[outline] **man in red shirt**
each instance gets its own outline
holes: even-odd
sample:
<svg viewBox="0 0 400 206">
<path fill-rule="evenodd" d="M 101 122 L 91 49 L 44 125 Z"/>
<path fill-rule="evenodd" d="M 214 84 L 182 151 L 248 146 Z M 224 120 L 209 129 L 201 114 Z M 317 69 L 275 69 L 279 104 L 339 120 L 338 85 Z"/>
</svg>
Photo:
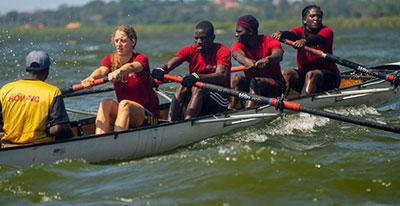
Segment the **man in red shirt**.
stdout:
<svg viewBox="0 0 400 206">
<path fill-rule="evenodd" d="M 186 61 L 189 65 L 189 74 L 184 77 L 180 87 L 176 91 L 171 103 L 168 120 L 175 121 L 182 118 L 182 107 L 187 106 L 184 118 L 189 119 L 193 117 L 204 115 L 214 114 L 219 112 L 226 111 L 229 103 L 227 96 L 215 92 L 207 91 L 193 86 L 198 81 L 224 86 L 230 88 L 230 78 L 231 56 L 229 49 L 220 43 L 214 43 L 215 36 L 214 32 L 214 28 L 211 22 L 207 21 L 202 21 L 197 24 L 194 36 L 195 42 L 194 44 L 182 47 L 166 64 L 160 66 L 152 71 L 152 77 L 163 81 L 163 76 Z"/>
<path fill-rule="evenodd" d="M 320 7 L 313 5 L 309 5 L 302 10 L 302 19 L 303 25 L 292 29 L 289 31 L 280 31 L 276 32 L 272 35 L 275 39 L 286 38 L 294 41 L 294 48 L 299 49 L 297 53 L 297 62 L 298 70 L 292 69 L 284 71 L 285 80 L 288 84 L 288 90 L 290 87 L 303 95 L 310 95 L 315 92 L 320 92 L 340 87 L 340 73 L 335 63 L 333 63 L 327 60 L 314 55 L 300 48 L 307 46 L 331 54 L 333 53 L 333 31 L 328 27 L 322 24 L 323 13 Z"/>
<path fill-rule="evenodd" d="M 232 84 L 233 89 L 249 92 L 253 94 L 261 95 L 269 97 L 279 97 L 285 90 L 285 82 L 281 72 L 280 62 L 284 52 L 279 41 L 276 40 L 269 36 L 258 34 L 258 28 L 259 24 L 256 18 L 250 15 L 246 15 L 239 18 L 236 25 L 236 36 L 238 40 L 231 46 L 232 55 L 236 61 L 248 68 L 245 72 L 245 77 L 237 74 L 232 79 Z M 230 108 L 234 108 L 237 103 L 237 98 L 232 97 L 230 105 Z M 257 103 L 253 101 L 246 101 L 246 107 L 254 107 Z"/>
</svg>

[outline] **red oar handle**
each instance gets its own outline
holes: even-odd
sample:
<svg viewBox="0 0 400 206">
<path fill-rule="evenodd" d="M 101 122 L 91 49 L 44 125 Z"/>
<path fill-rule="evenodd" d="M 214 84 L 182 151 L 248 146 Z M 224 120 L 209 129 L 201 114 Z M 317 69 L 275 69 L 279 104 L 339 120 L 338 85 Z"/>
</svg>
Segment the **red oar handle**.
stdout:
<svg viewBox="0 0 400 206">
<path fill-rule="evenodd" d="M 81 83 L 76 83 L 78 84 L 73 84 L 70 88 L 64 89 L 61 90 L 62 94 L 65 95 L 81 90 L 85 88 Z M 104 78 L 94 80 L 93 85 L 91 86 L 95 86 L 98 85 L 103 84 L 109 81 L 107 76 L 103 77 Z"/>
<path fill-rule="evenodd" d="M 320 50 L 308 47 L 307 45 L 300 49 L 303 49 L 313 54 L 330 61 L 350 68 L 360 72 L 366 74 L 382 79 L 395 84 L 396 85 L 400 84 L 399 83 L 399 78 L 393 74 L 379 73 L 374 72 L 370 71 L 367 67 L 359 64 L 328 53 L 325 53 Z M 294 46 L 294 42 L 290 40 L 281 38 L 280 41 L 288 45 L 293 46 Z"/>
<path fill-rule="evenodd" d="M 231 72 L 238 72 L 248 70 L 246 69 L 249 69 L 244 66 L 235 66 L 231 67 Z"/>
<path fill-rule="evenodd" d="M 164 79 L 174 82 L 179 83 L 181 83 L 183 79 L 184 78 L 168 74 L 165 74 L 164 77 Z M 204 84 L 203 82 L 199 82 L 199 81 L 195 83 L 195 86 L 201 88 L 202 88 Z"/>
<path fill-rule="evenodd" d="M 106 75 L 106 77 L 99 79 L 97 79 L 93 81 L 93 85 L 91 86 L 94 86 L 106 83 L 107 81 L 108 83 L 108 78 Z M 84 89 L 84 86 L 80 83 L 76 84 L 73 84 L 71 87 L 73 91 L 74 92 L 79 90 Z"/>
<path fill-rule="evenodd" d="M 164 77 L 164 79 L 170 80 L 170 81 L 179 83 L 181 82 L 183 78 L 182 77 L 174 76 L 169 74 L 165 74 Z"/>
<path fill-rule="evenodd" d="M 301 48 L 309 52 L 322 58 L 326 58 L 326 53 L 325 53 L 320 50 L 316 50 L 318 49 L 311 48 L 307 46 L 303 46 L 305 47 Z M 293 46 L 294 46 L 294 42 L 290 40 L 286 39 L 281 39 L 280 41 L 288 45 Z"/>
</svg>

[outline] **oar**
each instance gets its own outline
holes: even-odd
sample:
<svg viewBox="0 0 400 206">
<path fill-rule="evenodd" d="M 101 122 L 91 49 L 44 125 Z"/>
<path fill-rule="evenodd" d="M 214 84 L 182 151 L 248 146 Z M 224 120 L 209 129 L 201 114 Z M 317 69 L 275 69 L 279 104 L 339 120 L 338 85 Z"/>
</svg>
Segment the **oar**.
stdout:
<svg viewBox="0 0 400 206">
<path fill-rule="evenodd" d="M 231 72 L 238 72 L 248 70 L 246 69 L 249 69 L 244 66 L 235 66 L 231 67 Z"/>
<path fill-rule="evenodd" d="M 376 122 L 363 119 L 359 119 L 338 114 L 330 112 L 319 110 L 312 108 L 305 107 L 296 102 L 287 101 L 285 100 L 281 102 L 275 98 L 270 98 L 251 94 L 226 88 L 221 86 L 200 82 L 196 82 L 195 86 L 201 88 L 211 91 L 222 93 L 240 98 L 240 99 L 260 102 L 275 107 L 281 106 L 286 109 L 294 111 L 307 113 L 315 115 L 329 118 L 342 121 L 359 125 L 392 132 L 396 133 L 400 133 L 400 127 L 393 127 L 383 124 Z M 174 82 L 181 82 L 183 78 L 165 74 L 164 78 Z"/>
<path fill-rule="evenodd" d="M 339 64 L 350 68 L 360 72 L 366 74 L 388 81 L 397 85 L 399 84 L 399 78 L 392 74 L 387 74 L 378 72 L 378 73 L 370 71 L 369 68 L 354 62 L 341 58 L 332 54 L 322 52 L 322 51 L 306 46 L 305 46 L 300 49 L 303 49 L 311 53 L 320 57 Z M 280 41 L 288 45 L 293 46 L 294 42 L 290 40 L 281 38 Z"/>
<path fill-rule="evenodd" d="M 61 91 L 63 95 L 67 95 L 74 92 L 81 90 L 85 88 L 81 83 L 77 83 L 79 84 L 73 84 L 70 88 L 64 89 L 61 90 Z M 104 78 L 94 80 L 93 85 L 91 86 L 95 86 L 98 85 L 103 84 L 109 81 L 107 76 L 103 77 Z"/>
<path fill-rule="evenodd" d="M 80 96 L 90 94 L 106 92 L 114 90 L 114 88 L 91 89 L 86 91 L 79 92 L 77 92 L 85 88 L 79 83 L 73 85 L 69 88 L 61 90 L 63 97 L 67 97 Z M 242 71 L 247 70 L 247 68 L 243 66 L 235 66 L 231 67 L 231 72 L 238 72 Z M 99 85 L 108 82 L 108 77 L 103 77 L 105 78 L 94 80 L 94 84 L 93 86 Z M 154 79 L 154 87 L 156 87 L 166 82 L 161 81 Z"/>
<path fill-rule="evenodd" d="M 395 63 L 390 63 L 382 65 L 372 66 L 374 67 L 369 67 L 370 69 L 379 70 L 384 70 L 395 71 L 399 71 L 400 69 L 400 62 L 393 62 Z"/>
<path fill-rule="evenodd" d="M 248 67 L 247 69 L 247 67 L 240 65 L 242 66 L 232 66 L 230 71 L 233 72 L 237 72 L 244 71 L 251 68 L 252 67 Z M 162 81 L 155 79 L 153 79 L 154 87 L 158 87 L 160 85 L 169 82 L 167 81 Z"/>
<path fill-rule="evenodd" d="M 115 89 L 112 87 L 108 87 L 106 88 L 90 89 L 74 92 L 70 92 L 70 93 L 63 94 L 63 97 L 73 97 L 86 95 L 91 94 L 101 93 L 106 92 L 112 91 Z"/>
</svg>

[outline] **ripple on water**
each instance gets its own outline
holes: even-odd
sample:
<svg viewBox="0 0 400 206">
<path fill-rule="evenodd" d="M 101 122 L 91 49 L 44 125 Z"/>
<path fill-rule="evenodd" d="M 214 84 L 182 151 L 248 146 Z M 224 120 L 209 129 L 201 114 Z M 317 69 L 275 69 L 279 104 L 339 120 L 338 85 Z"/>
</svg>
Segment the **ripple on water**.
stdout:
<svg viewBox="0 0 400 206">
<path fill-rule="evenodd" d="M 302 113 L 296 114 L 286 115 L 271 122 L 262 123 L 252 127 L 241 130 L 231 134 L 236 141 L 247 143 L 253 142 L 254 143 L 266 143 L 266 144 L 278 147 L 282 147 L 294 150 L 307 150 L 324 146 L 327 142 L 331 142 L 329 138 L 325 133 L 321 133 L 321 128 L 325 127 L 330 122 L 329 119 L 310 115 Z"/>
</svg>

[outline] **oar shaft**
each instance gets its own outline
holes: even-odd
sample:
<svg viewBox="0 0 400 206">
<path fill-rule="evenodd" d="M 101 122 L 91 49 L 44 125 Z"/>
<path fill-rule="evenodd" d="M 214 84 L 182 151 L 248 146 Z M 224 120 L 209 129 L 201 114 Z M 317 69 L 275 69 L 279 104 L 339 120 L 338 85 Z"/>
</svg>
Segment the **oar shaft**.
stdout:
<svg viewBox="0 0 400 206">
<path fill-rule="evenodd" d="M 63 93 L 63 97 L 73 97 L 86 95 L 90 94 L 94 94 L 106 92 L 112 91 L 115 89 L 112 87 L 107 88 L 93 89 L 84 90 L 77 92 Z"/>
<path fill-rule="evenodd" d="M 360 72 L 366 74 L 382 79 L 386 80 L 390 82 L 393 81 L 394 77 L 393 75 L 389 74 L 371 72 L 368 68 L 364 66 L 359 64 L 337 56 L 327 53 L 326 52 L 325 57 L 326 59 L 332 62 L 338 63 L 339 64 L 350 68 Z M 312 48 L 306 47 L 310 49 Z"/>
<path fill-rule="evenodd" d="M 328 112 L 321 110 L 317 110 L 312 108 L 308 108 L 300 107 L 299 110 L 301 112 L 307 113 L 328 118 L 346 122 L 356 124 L 362 126 L 370 127 L 373 128 L 392 132 L 396 133 L 400 133 L 400 127 L 394 127 L 376 122 L 363 119 L 356 118 L 354 117 L 350 117 L 334 113 Z"/>
<path fill-rule="evenodd" d="M 371 67 L 369 67 L 370 69 L 379 70 L 389 70 L 396 71 L 400 70 L 400 62 L 396 62 L 387 64 L 381 65 L 379 65 Z"/>
<path fill-rule="evenodd" d="M 283 101 L 283 108 L 294 111 L 302 112 L 333 119 L 355 124 L 365 126 L 397 133 L 400 133 L 400 127 L 392 127 L 376 122 L 365 120 L 358 119 L 338 114 L 306 107 L 301 106 L 299 103 L 295 102 L 287 101 Z M 208 90 L 226 94 L 232 96 L 234 96 L 244 100 L 256 101 L 262 103 L 275 107 L 275 106 L 279 106 L 279 100 L 275 98 L 271 98 L 258 95 L 255 95 L 235 90 L 212 84 L 201 82 L 196 82 L 195 86 L 201 88 Z M 164 78 L 174 82 L 181 82 L 183 78 L 165 74 Z"/>
<path fill-rule="evenodd" d="M 325 53 L 320 50 L 319 50 L 306 46 L 300 49 L 303 49 L 313 54 L 330 61 L 350 68 L 360 72 L 366 74 L 391 82 L 395 81 L 395 76 L 391 74 L 379 73 L 372 72 L 366 67 L 357 63 L 342 58 L 334 55 L 333 54 Z M 282 42 L 288 45 L 293 46 L 294 42 L 290 40 L 286 39 L 281 39 L 281 43 Z"/>
</svg>

